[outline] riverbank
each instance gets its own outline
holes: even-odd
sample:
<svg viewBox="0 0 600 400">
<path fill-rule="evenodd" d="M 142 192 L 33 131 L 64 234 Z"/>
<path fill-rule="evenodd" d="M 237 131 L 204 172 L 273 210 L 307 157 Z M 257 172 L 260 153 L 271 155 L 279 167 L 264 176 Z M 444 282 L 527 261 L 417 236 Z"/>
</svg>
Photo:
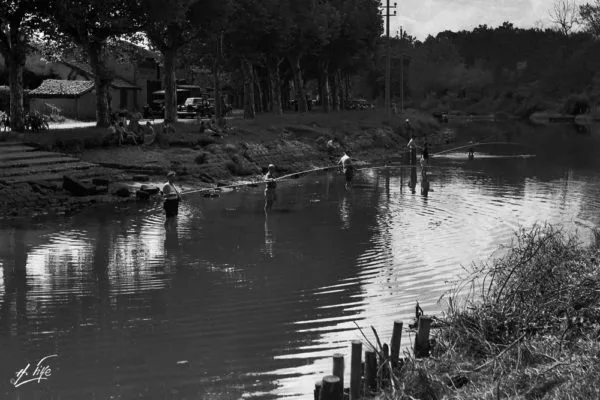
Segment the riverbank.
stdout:
<svg viewBox="0 0 600 400">
<path fill-rule="evenodd" d="M 600 236 L 596 231 L 594 244 L 583 245 L 577 237 L 567 235 L 559 229 L 549 226 L 534 226 L 531 230 L 520 230 L 504 257 L 475 267 L 453 295 L 446 298 L 448 305 L 447 313 L 435 321 L 442 327 L 433 331 L 431 343 L 431 357 L 423 359 L 406 358 L 404 364 L 394 372 L 395 383 L 401 382 L 401 386 L 386 390 L 383 398 L 402 399 L 416 398 L 423 399 L 455 398 L 469 400 L 508 398 L 531 399 L 591 399 L 600 397 L 600 341 L 600 279 L 598 275 L 600 256 Z M 467 294 L 460 297 L 457 292 L 466 290 Z"/>
<path fill-rule="evenodd" d="M 272 115 L 258 115 L 255 120 L 232 119 L 228 121 L 225 129 L 217 135 L 201 134 L 196 121 L 186 120 L 176 123 L 174 133 L 160 137 L 156 145 L 148 146 L 129 145 L 118 147 L 109 144 L 107 129 L 92 127 L 76 127 L 33 134 L 11 135 L 9 140 L 22 142 L 34 146 L 39 150 L 64 153 L 104 168 L 109 168 L 122 172 L 109 177 L 109 195 L 73 197 L 60 184 L 34 181 L 15 184 L 0 184 L 0 212 L 6 218 L 26 219 L 32 215 L 73 213 L 87 206 L 97 203 L 136 201 L 134 185 L 136 175 L 141 175 L 144 181 L 161 183 L 169 169 L 177 172 L 179 183 L 187 190 L 216 187 L 239 182 L 252 182 L 261 180 L 264 169 L 268 164 L 274 163 L 279 175 L 328 166 L 336 163 L 344 149 L 351 150 L 354 158 L 365 161 L 372 161 L 399 155 L 412 133 L 418 138 L 426 136 L 433 146 L 446 144 L 452 142 L 452 134 L 443 130 L 437 121 L 431 116 L 412 110 L 401 115 L 387 116 L 383 111 L 348 111 L 327 114 L 319 113 Z M 127 197 L 110 195 L 123 185 L 132 189 L 132 195 Z M 332 138 L 337 146 L 333 152 L 328 152 L 327 143 Z M 411 128 L 409 133 L 405 127 L 405 118 L 410 119 Z M 162 131 L 162 125 L 156 124 L 155 131 Z"/>
</svg>

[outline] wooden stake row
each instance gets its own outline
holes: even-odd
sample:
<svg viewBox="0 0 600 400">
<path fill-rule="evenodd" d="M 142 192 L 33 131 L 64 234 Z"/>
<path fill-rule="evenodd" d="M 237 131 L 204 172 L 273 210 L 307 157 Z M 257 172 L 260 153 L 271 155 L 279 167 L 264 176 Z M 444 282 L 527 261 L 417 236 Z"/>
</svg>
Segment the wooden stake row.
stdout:
<svg viewBox="0 0 600 400">
<path fill-rule="evenodd" d="M 332 375 L 325 376 L 322 380 L 315 384 L 314 400 L 357 400 L 375 393 L 386 386 L 390 379 L 390 369 L 383 366 L 389 361 L 393 371 L 401 366 L 400 357 L 401 340 L 403 325 L 403 321 L 395 321 L 391 341 L 391 349 L 384 343 L 380 352 L 379 363 L 377 353 L 372 350 L 365 351 L 364 364 L 362 360 L 362 342 L 356 340 L 351 343 L 350 378 L 350 387 L 344 390 L 344 355 L 337 353 L 333 355 L 333 364 Z M 418 330 L 414 345 L 414 354 L 416 358 L 429 357 L 429 337 L 432 318 L 420 316 L 418 322 Z"/>
</svg>

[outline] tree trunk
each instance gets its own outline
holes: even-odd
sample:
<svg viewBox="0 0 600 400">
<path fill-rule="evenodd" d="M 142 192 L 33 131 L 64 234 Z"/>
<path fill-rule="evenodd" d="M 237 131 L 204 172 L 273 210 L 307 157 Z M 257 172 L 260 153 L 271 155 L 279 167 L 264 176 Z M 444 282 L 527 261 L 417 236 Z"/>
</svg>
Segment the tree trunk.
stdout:
<svg viewBox="0 0 600 400">
<path fill-rule="evenodd" d="M 9 73 L 10 95 L 10 120 L 11 130 L 17 132 L 24 132 L 25 129 L 24 124 L 24 114 L 23 91 L 23 72 L 25 61 L 24 56 L 22 62 L 18 59 L 15 60 L 15 57 L 11 57 L 12 59 L 9 63 Z"/>
<path fill-rule="evenodd" d="M 340 109 L 343 110 L 345 109 L 346 98 L 345 83 L 343 79 L 341 71 L 339 69 L 336 73 L 336 77 L 338 84 L 339 93 L 340 101 Z"/>
<path fill-rule="evenodd" d="M 304 88 L 300 63 L 300 55 L 295 55 L 291 56 L 289 60 L 293 71 L 294 79 L 295 96 L 298 106 L 298 111 L 302 113 L 307 112 L 307 103 Z"/>
<path fill-rule="evenodd" d="M 244 119 L 255 119 L 254 91 L 254 86 L 253 71 L 252 64 L 247 60 L 242 60 L 242 69 L 244 84 Z"/>
<path fill-rule="evenodd" d="M 102 45 L 96 47 L 89 46 L 88 53 L 90 57 L 90 62 L 92 69 L 94 72 L 94 84 L 96 91 L 96 126 L 101 127 L 106 127 L 110 125 L 110 113 L 109 96 L 110 84 L 112 81 L 112 75 L 103 60 L 102 53 Z"/>
<path fill-rule="evenodd" d="M 329 81 L 331 85 L 331 96 L 332 102 L 331 106 L 332 110 L 337 111 L 341 110 L 340 109 L 340 100 L 338 95 L 339 93 L 338 86 L 335 73 L 334 73 L 329 76 Z"/>
<path fill-rule="evenodd" d="M 219 71 L 221 64 L 222 57 L 221 48 L 221 43 L 222 37 L 220 34 L 216 42 L 216 53 L 217 55 L 213 67 L 214 92 L 215 106 L 215 115 L 217 122 L 218 126 L 223 127 L 225 126 L 225 122 L 222 97 L 220 77 L 219 76 Z"/>
<path fill-rule="evenodd" d="M 220 79 L 219 75 L 218 70 L 217 62 L 215 62 L 213 69 L 214 90 L 215 108 L 215 117 L 219 126 L 224 127 L 225 123 L 222 106 L 222 97 Z"/>
<path fill-rule="evenodd" d="M 265 96 L 267 100 L 266 103 L 266 109 L 267 111 L 272 113 L 273 111 L 273 87 L 270 74 L 268 68 L 267 69 L 267 76 L 265 81 L 266 83 L 266 94 Z"/>
<path fill-rule="evenodd" d="M 272 106 L 271 111 L 278 115 L 282 115 L 282 102 L 281 85 L 281 81 L 279 73 L 279 67 L 282 61 L 280 58 L 276 61 L 268 64 L 268 73 L 270 85 L 269 84 L 271 101 Z"/>
<path fill-rule="evenodd" d="M 267 76 L 263 76 L 262 82 L 263 104 L 263 110 L 266 111 L 270 111 L 271 109 L 270 105 L 271 101 L 270 94 L 271 92 L 269 87 L 270 85 L 269 80 Z"/>
<path fill-rule="evenodd" d="M 254 68 L 253 72 L 256 96 L 255 101 L 256 106 L 256 110 L 259 114 L 260 113 L 264 111 L 263 106 L 263 93 L 260 72 L 257 68 Z"/>
<path fill-rule="evenodd" d="M 175 63 L 176 51 L 172 49 L 167 49 L 163 51 L 164 65 L 164 82 L 163 82 L 165 93 L 165 110 L 164 123 L 172 123 L 177 121 L 177 89 L 175 71 Z"/>
<path fill-rule="evenodd" d="M 321 64 L 321 92 L 320 92 L 322 108 L 326 113 L 331 111 L 330 102 L 329 80 L 328 65 L 327 61 Z"/>
<path fill-rule="evenodd" d="M 289 81 L 290 80 L 286 79 L 282 82 L 282 89 L 281 93 L 282 99 L 282 109 L 288 110 L 289 108 L 290 100 L 289 96 L 290 86 Z"/>
<path fill-rule="evenodd" d="M 108 127 L 110 124 L 109 97 L 109 86 L 112 81 L 112 77 L 101 56 L 102 52 L 102 45 L 97 47 L 91 45 L 88 49 L 88 52 L 90 59 L 91 66 L 95 76 L 96 104 L 96 111 L 97 127 Z"/>
</svg>

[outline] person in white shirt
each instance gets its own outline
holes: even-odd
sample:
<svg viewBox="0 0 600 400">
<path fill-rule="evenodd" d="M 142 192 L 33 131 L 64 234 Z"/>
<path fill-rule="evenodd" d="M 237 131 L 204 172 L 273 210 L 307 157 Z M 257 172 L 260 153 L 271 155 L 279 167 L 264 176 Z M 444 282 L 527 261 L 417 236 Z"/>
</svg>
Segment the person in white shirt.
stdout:
<svg viewBox="0 0 600 400">
<path fill-rule="evenodd" d="M 168 181 L 163 187 L 162 192 L 165 197 L 164 205 L 163 205 L 166 215 L 167 219 L 177 216 L 178 212 L 178 208 L 180 199 L 180 195 L 174 184 L 174 179 L 176 174 L 174 171 L 170 171 L 167 175 Z"/>
<path fill-rule="evenodd" d="M 264 178 L 266 182 L 265 195 L 265 205 L 264 207 L 265 213 L 271 211 L 273 205 L 277 198 L 275 190 L 276 190 L 277 184 L 275 178 L 275 167 L 273 164 L 269 164 L 267 173 Z"/>
<path fill-rule="evenodd" d="M 411 135 L 409 142 L 408 142 L 407 146 L 411 151 L 414 148 L 416 148 L 416 144 L 414 140 L 414 136 Z"/>
<path fill-rule="evenodd" d="M 345 151 L 342 157 L 338 163 L 341 167 L 342 170 L 345 176 L 346 180 L 345 186 L 348 191 L 351 186 L 351 182 L 353 178 L 354 174 L 354 168 L 351 159 L 349 155 L 349 151 Z"/>
</svg>

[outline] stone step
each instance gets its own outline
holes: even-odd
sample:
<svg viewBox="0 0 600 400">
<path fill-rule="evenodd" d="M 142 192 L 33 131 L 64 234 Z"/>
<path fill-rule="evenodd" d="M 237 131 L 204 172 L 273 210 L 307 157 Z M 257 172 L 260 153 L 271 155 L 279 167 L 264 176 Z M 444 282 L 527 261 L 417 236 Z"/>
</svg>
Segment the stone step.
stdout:
<svg viewBox="0 0 600 400">
<path fill-rule="evenodd" d="M 56 164 L 21 168 L 10 168 L 0 169 L 0 179 L 7 177 L 10 177 L 22 175 L 31 175 L 48 173 L 64 171 L 66 173 L 72 171 L 91 168 L 96 165 L 79 161 L 73 162 Z"/>
<path fill-rule="evenodd" d="M 16 160 L 21 159 L 35 159 L 47 157 L 67 156 L 60 153 L 53 152 L 39 151 L 30 151 L 28 152 L 18 152 L 0 153 L 0 163 L 4 161 Z"/>
<path fill-rule="evenodd" d="M 20 146 L 25 145 L 21 142 L 5 141 L 0 141 L 0 149 L 9 147 L 14 146 Z M 0 133 L 2 133 L 1 131 Z"/>
<path fill-rule="evenodd" d="M 14 145 L 10 146 L 6 146 L 0 147 L 0 154 L 4 154 L 14 152 L 22 152 L 35 151 L 36 149 L 35 147 L 17 144 Z"/>
<path fill-rule="evenodd" d="M 2 169 L 19 167 L 38 166 L 52 164 L 56 164 L 74 162 L 80 161 L 79 159 L 71 157 L 63 156 L 54 157 L 31 159 L 27 159 L 4 161 L 0 162 L 0 175 L 2 170 Z"/>
<path fill-rule="evenodd" d="M 88 169 L 73 171 L 68 173 L 64 172 L 47 173 L 43 174 L 25 175 L 14 176 L 0 179 L 1 180 L 7 183 L 32 182 L 46 181 L 49 182 L 62 182 L 64 175 L 68 175 L 74 178 L 81 180 L 90 179 L 96 177 L 113 177 L 122 174 L 122 172 L 117 170 L 109 170 L 101 168 L 90 168 Z"/>
</svg>

